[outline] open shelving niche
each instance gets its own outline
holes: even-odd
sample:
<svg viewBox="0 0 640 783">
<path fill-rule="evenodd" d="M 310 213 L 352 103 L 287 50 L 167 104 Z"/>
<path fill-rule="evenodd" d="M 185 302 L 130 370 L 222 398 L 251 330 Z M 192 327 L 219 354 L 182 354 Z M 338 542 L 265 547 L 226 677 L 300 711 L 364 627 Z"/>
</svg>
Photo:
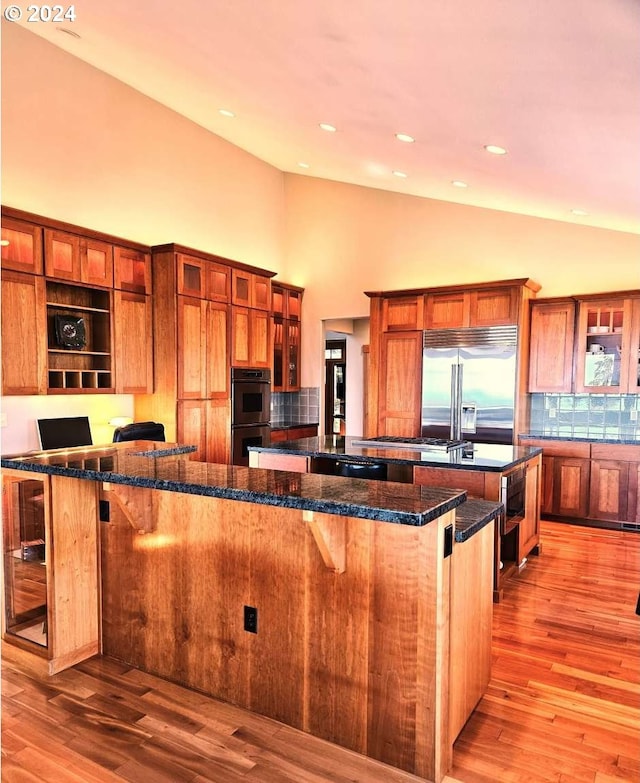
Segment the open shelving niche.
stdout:
<svg viewBox="0 0 640 783">
<path fill-rule="evenodd" d="M 114 391 L 111 344 L 112 324 L 112 291 L 46 281 L 48 352 L 48 393 L 75 393 L 80 392 L 109 393 Z M 55 315 L 65 315 L 83 318 L 86 332 L 86 343 L 83 349 L 69 349 L 57 345 L 55 331 Z"/>
</svg>

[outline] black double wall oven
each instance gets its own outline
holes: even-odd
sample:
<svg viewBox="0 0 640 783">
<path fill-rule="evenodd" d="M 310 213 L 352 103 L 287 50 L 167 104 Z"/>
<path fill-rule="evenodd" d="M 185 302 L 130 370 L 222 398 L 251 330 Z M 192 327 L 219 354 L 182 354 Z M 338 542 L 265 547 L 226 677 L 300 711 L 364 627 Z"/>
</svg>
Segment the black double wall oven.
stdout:
<svg viewBox="0 0 640 783">
<path fill-rule="evenodd" d="M 271 371 L 269 369 L 231 368 L 231 405 L 232 409 L 231 426 L 231 462 L 235 465 L 248 465 L 249 461 L 248 448 L 252 446 L 265 446 L 270 444 Z"/>
</svg>

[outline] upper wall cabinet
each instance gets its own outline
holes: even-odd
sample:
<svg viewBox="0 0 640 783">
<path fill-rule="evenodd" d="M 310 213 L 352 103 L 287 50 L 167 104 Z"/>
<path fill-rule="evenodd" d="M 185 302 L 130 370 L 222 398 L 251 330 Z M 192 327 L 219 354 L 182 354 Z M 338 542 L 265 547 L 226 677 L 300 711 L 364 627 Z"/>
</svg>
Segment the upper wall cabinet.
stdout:
<svg viewBox="0 0 640 783">
<path fill-rule="evenodd" d="M 638 299 L 624 296 L 613 296 L 609 298 L 587 300 L 579 302 L 576 347 L 576 392 L 619 393 L 632 392 L 638 390 L 638 353 L 640 345 L 639 326 L 637 317 Z"/>
<path fill-rule="evenodd" d="M 147 252 L 118 246 L 114 246 L 113 250 L 114 260 L 114 289 L 140 294 L 150 295 L 152 291 L 151 272 L 151 255 Z"/>
<path fill-rule="evenodd" d="M 301 308 L 303 289 L 286 284 L 272 282 L 272 391 L 296 391 L 300 390 L 301 348 Z"/>
<path fill-rule="evenodd" d="M 566 300 L 534 301 L 531 306 L 531 332 L 529 374 L 529 392 L 572 392 L 572 374 L 576 302 L 571 299 Z"/>
<path fill-rule="evenodd" d="M 271 308 L 271 282 L 269 277 L 253 273 L 238 269 L 233 269 L 232 276 L 232 304 L 256 309 L 269 311 Z"/>
<path fill-rule="evenodd" d="M 425 329 L 460 328 L 516 324 L 518 320 L 518 312 L 519 292 L 516 286 L 426 294 Z"/>
<path fill-rule="evenodd" d="M 565 393 L 638 393 L 640 385 L 640 291 L 618 292 L 596 296 L 541 300 L 531 303 L 531 338 L 528 388 L 530 392 Z"/>
<path fill-rule="evenodd" d="M 14 219 L 3 215 L 2 220 L 1 236 L 3 241 L 1 257 L 2 269 L 8 269 L 42 275 L 43 271 L 43 228 L 18 219 Z"/>
<path fill-rule="evenodd" d="M 45 229 L 45 275 L 50 278 L 86 283 L 88 285 L 113 288 L 113 246 L 104 242 L 50 229 Z"/>
</svg>

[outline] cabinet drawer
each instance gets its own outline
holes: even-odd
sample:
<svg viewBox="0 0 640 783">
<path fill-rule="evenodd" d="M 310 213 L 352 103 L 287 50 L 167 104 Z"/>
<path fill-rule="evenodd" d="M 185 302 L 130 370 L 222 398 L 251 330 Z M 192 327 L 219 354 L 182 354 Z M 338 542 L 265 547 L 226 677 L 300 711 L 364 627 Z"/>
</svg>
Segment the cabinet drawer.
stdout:
<svg viewBox="0 0 640 783">
<path fill-rule="evenodd" d="M 526 439 L 521 441 L 521 445 L 543 448 L 543 456 L 575 457 L 589 459 L 591 455 L 591 444 L 587 442 L 561 441 L 552 441 L 543 439 L 537 440 Z"/>
<path fill-rule="evenodd" d="M 632 462 L 640 462 L 640 445 L 636 446 L 631 444 L 617 444 L 591 443 L 591 455 L 592 459 L 609 460 Z"/>
</svg>

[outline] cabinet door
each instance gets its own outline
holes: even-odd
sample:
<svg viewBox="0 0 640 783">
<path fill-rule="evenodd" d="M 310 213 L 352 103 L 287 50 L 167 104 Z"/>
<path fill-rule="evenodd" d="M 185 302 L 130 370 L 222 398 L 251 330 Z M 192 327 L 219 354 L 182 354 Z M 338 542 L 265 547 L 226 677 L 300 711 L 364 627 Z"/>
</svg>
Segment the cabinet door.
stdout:
<svg viewBox="0 0 640 783">
<path fill-rule="evenodd" d="M 207 354 L 206 339 L 207 301 L 190 297 L 178 296 L 178 345 L 177 360 L 178 368 L 178 399 L 204 399 L 207 395 Z"/>
<path fill-rule="evenodd" d="M 250 321 L 249 338 L 249 346 L 250 366 L 255 367 L 263 367 L 267 368 L 271 366 L 270 323 L 270 316 L 267 311 L 250 309 L 249 312 Z"/>
<path fill-rule="evenodd" d="M 432 329 L 466 327 L 470 322 L 470 294 L 458 291 L 449 293 L 433 294 L 428 294 L 426 298 L 425 328 Z"/>
<path fill-rule="evenodd" d="M 633 299 L 631 305 L 631 328 L 629 334 L 629 340 L 627 386 L 628 393 L 635 394 L 640 394 L 640 299 Z"/>
<path fill-rule="evenodd" d="M 230 327 L 229 306 L 220 302 L 207 302 L 206 336 L 207 376 L 206 397 L 211 398 L 227 399 L 230 394 Z"/>
<path fill-rule="evenodd" d="M 232 269 L 232 303 L 237 306 L 252 307 L 252 302 L 251 290 L 253 274 L 236 269 Z"/>
<path fill-rule="evenodd" d="M 252 307 L 259 310 L 270 311 L 271 307 L 271 283 L 270 278 L 259 275 L 252 275 L 251 285 L 252 287 L 251 295 Z"/>
<path fill-rule="evenodd" d="M 123 291 L 115 291 L 114 298 L 115 365 L 116 393 L 127 394 L 138 394 L 151 393 L 153 389 L 153 370 L 152 357 L 153 349 L 152 314 L 150 298 L 144 295 Z"/>
<path fill-rule="evenodd" d="M 286 382 L 285 361 L 286 356 L 285 341 L 285 331 L 288 325 L 288 321 L 279 315 L 274 315 L 272 327 L 273 340 L 272 357 L 272 391 L 284 391 Z"/>
<path fill-rule="evenodd" d="M 636 463 L 629 463 L 629 483 L 626 526 L 640 530 L 640 462 Z"/>
<path fill-rule="evenodd" d="M 562 516 L 583 518 L 587 517 L 589 501 L 589 483 L 590 461 L 582 458 L 564 457 L 555 457 L 554 462 L 553 513 Z"/>
<path fill-rule="evenodd" d="M 189 455 L 191 460 L 200 461 L 207 461 L 207 441 L 206 424 L 207 400 L 178 400 L 177 405 L 177 439 L 180 444 L 196 446 L 196 451 Z"/>
<path fill-rule="evenodd" d="M 541 513 L 553 514 L 553 487 L 554 465 L 554 457 L 549 457 L 542 455 L 541 471 L 540 490 L 541 499 L 540 497 Z"/>
<path fill-rule="evenodd" d="M 286 295 L 286 317 L 290 320 L 300 320 L 301 316 L 301 312 L 302 292 L 297 290 L 287 290 Z"/>
<path fill-rule="evenodd" d="M 470 292 L 470 314 L 469 325 L 473 327 L 492 326 L 516 324 L 518 320 L 517 314 L 518 292 L 517 288 L 501 288 L 497 289 L 482 289 Z"/>
<path fill-rule="evenodd" d="M 205 260 L 196 258 L 182 254 L 177 254 L 177 283 L 178 293 L 187 296 L 201 298 L 205 298 L 206 286 Z"/>
<path fill-rule="evenodd" d="M 286 324 L 287 330 L 287 338 L 286 343 L 287 349 L 287 374 L 286 385 L 288 391 L 296 391 L 300 389 L 300 341 L 301 337 L 300 333 L 301 329 L 299 321 L 287 320 Z"/>
<path fill-rule="evenodd" d="M 81 281 L 90 285 L 113 288 L 114 277 L 113 272 L 113 248 L 110 244 L 96 240 L 81 238 L 80 243 Z"/>
<path fill-rule="evenodd" d="M 3 216 L 2 218 L 1 235 L 2 241 L 9 244 L 1 246 L 1 258 L 2 268 L 42 275 L 43 271 L 43 229 L 37 225 Z"/>
<path fill-rule="evenodd" d="M 628 381 L 631 329 L 632 299 L 614 299 L 588 301 L 579 303 L 579 311 L 576 346 L 576 392 L 601 393 L 621 393 L 627 389 Z"/>
<path fill-rule="evenodd" d="M 415 295 L 410 297 L 387 298 L 383 300 L 382 315 L 382 331 L 415 331 L 423 328 L 424 320 L 424 295 Z"/>
<path fill-rule="evenodd" d="M 383 333 L 381 341 L 381 356 L 378 425 L 379 434 L 406 437 L 414 437 L 420 434 L 421 393 L 422 331 L 412 332 Z"/>
<path fill-rule="evenodd" d="M 144 294 L 151 294 L 151 258 L 150 254 L 126 248 L 114 246 L 114 288 Z"/>
<path fill-rule="evenodd" d="M 592 460 L 591 464 L 589 514 L 590 518 L 605 521 L 627 521 L 627 512 L 629 481 L 629 463 L 612 460 Z"/>
<path fill-rule="evenodd" d="M 531 312 L 530 359 L 529 366 L 529 392 L 572 392 L 572 375 L 574 336 L 575 302 L 549 303 L 534 303 Z"/>
<path fill-rule="evenodd" d="M 518 538 L 518 559 L 520 563 L 539 542 L 540 518 L 541 467 L 541 458 L 537 457 L 526 464 L 526 472 L 525 516 L 519 523 Z"/>
<path fill-rule="evenodd" d="M 249 354 L 250 325 L 249 308 L 232 306 L 232 353 L 231 360 L 232 366 L 237 367 L 249 366 L 250 352 Z"/>
<path fill-rule="evenodd" d="M 231 448 L 231 409 L 229 400 L 216 399 L 207 402 L 206 443 L 206 462 L 229 464 Z"/>
<path fill-rule="evenodd" d="M 206 268 L 206 298 L 212 301 L 216 301 L 226 303 L 230 303 L 231 287 L 231 268 L 214 262 L 208 262 Z"/>
<path fill-rule="evenodd" d="M 33 395 L 46 393 L 47 333 L 44 277 L 5 270 L 2 274 L 1 284 L 2 296 L 1 319 L 2 353 L 2 387 L 4 395 Z"/>
<path fill-rule="evenodd" d="M 81 276 L 80 237 L 50 229 L 45 229 L 44 233 L 45 241 L 45 276 L 52 278 L 80 282 Z"/>
</svg>

